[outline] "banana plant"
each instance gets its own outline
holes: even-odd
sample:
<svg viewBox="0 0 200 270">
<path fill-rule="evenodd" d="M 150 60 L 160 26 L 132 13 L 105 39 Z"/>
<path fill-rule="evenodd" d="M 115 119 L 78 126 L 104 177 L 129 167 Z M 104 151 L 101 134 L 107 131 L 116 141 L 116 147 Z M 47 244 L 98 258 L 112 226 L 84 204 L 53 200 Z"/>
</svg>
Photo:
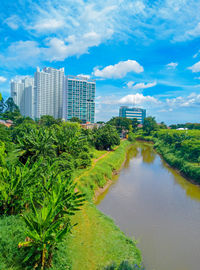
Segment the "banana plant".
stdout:
<svg viewBox="0 0 200 270">
<path fill-rule="evenodd" d="M 42 169 L 41 167 L 42 159 L 35 163 L 31 168 L 29 160 L 25 165 L 19 163 L 17 166 L 8 163 L 6 167 L 0 167 L 0 214 L 7 214 L 7 215 L 20 213 L 24 206 L 28 203 L 30 195 L 29 194 L 31 189 L 33 189 L 36 184 L 35 180 L 36 178 L 38 182 L 38 177 Z"/>
<path fill-rule="evenodd" d="M 70 233 L 71 230 L 76 224 L 71 225 L 70 216 L 80 209 L 84 202 L 84 196 L 77 191 L 76 190 L 76 185 L 70 179 L 64 180 L 58 175 L 52 176 L 46 182 L 44 198 L 34 203 L 31 194 L 31 211 L 22 215 L 23 218 L 27 226 L 26 236 L 27 236 L 24 242 L 19 243 L 18 248 L 24 248 L 27 252 L 23 263 L 28 264 L 29 269 L 45 269 L 51 266 L 52 260 L 53 252 L 58 242 L 60 242 L 66 234 Z"/>
</svg>

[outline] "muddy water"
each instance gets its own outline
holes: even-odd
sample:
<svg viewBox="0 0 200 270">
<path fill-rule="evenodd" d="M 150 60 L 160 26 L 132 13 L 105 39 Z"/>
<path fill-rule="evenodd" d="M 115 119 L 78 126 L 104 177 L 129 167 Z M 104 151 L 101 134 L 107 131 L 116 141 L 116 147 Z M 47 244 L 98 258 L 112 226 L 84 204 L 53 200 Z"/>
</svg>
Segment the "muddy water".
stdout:
<svg viewBox="0 0 200 270">
<path fill-rule="evenodd" d="M 200 270 L 200 187 L 193 185 L 181 176 L 174 170 L 168 167 L 162 160 L 159 155 L 154 152 L 151 145 L 146 143 L 138 143 L 130 149 L 127 160 L 118 178 L 105 194 L 103 194 L 98 203 L 98 208 L 103 212 L 113 218 L 118 226 L 129 236 L 138 240 L 138 245 L 142 252 L 145 266 L 147 270 Z"/>
</svg>

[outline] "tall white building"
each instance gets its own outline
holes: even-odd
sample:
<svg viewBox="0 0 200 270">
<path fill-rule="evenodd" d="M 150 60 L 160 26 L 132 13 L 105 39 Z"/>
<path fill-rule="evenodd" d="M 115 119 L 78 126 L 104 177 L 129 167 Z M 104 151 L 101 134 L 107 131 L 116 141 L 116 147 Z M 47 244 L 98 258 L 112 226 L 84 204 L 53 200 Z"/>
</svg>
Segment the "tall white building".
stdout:
<svg viewBox="0 0 200 270">
<path fill-rule="evenodd" d="M 15 103 L 19 108 L 22 115 L 24 116 L 28 116 L 32 118 L 34 118 L 34 108 L 33 104 L 34 100 L 34 82 L 33 78 L 29 77 L 25 77 L 24 79 L 18 80 L 11 80 L 11 96 L 13 99 Z"/>
<path fill-rule="evenodd" d="M 64 68 L 58 69 L 47 67 L 40 71 L 39 67 L 35 73 L 34 80 L 34 85 L 35 97 L 34 101 L 35 105 L 35 118 L 39 118 L 43 115 L 50 115 L 54 117 L 55 118 L 61 118 L 62 116 L 62 110 L 63 90 L 64 72 Z"/>
</svg>

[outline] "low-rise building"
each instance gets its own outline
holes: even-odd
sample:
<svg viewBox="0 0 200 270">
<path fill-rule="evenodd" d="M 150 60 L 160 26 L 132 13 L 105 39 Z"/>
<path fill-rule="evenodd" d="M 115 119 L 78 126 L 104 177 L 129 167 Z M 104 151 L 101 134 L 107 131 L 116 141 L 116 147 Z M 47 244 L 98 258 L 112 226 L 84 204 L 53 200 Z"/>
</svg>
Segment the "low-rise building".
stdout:
<svg viewBox="0 0 200 270">
<path fill-rule="evenodd" d="M 130 108 L 126 106 L 121 106 L 119 110 L 119 117 L 122 117 L 127 118 L 133 120 L 135 117 L 141 125 L 142 123 L 143 125 L 144 119 L 146 116 L 146 110 L 144 109 L 134 107 Z"/>
</svg>

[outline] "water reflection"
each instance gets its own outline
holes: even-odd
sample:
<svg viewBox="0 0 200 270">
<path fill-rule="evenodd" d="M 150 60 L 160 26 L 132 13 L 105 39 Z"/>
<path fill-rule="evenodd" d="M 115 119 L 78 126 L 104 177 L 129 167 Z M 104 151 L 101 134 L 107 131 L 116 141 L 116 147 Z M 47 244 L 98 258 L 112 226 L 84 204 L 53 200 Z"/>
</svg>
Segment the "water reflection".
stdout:
<svg viewBox="0 0 200 270">
<path fill-rule="evenodd" d="M 154 151 L 152 149 L 153 146 L 149 144 L 146 144 L 144 143 L 141 148 L 141 156 L 142 154 L 143 162 L 144 162 L 149 164 L 154 162 L 156 155 Z"/>
</svg>

